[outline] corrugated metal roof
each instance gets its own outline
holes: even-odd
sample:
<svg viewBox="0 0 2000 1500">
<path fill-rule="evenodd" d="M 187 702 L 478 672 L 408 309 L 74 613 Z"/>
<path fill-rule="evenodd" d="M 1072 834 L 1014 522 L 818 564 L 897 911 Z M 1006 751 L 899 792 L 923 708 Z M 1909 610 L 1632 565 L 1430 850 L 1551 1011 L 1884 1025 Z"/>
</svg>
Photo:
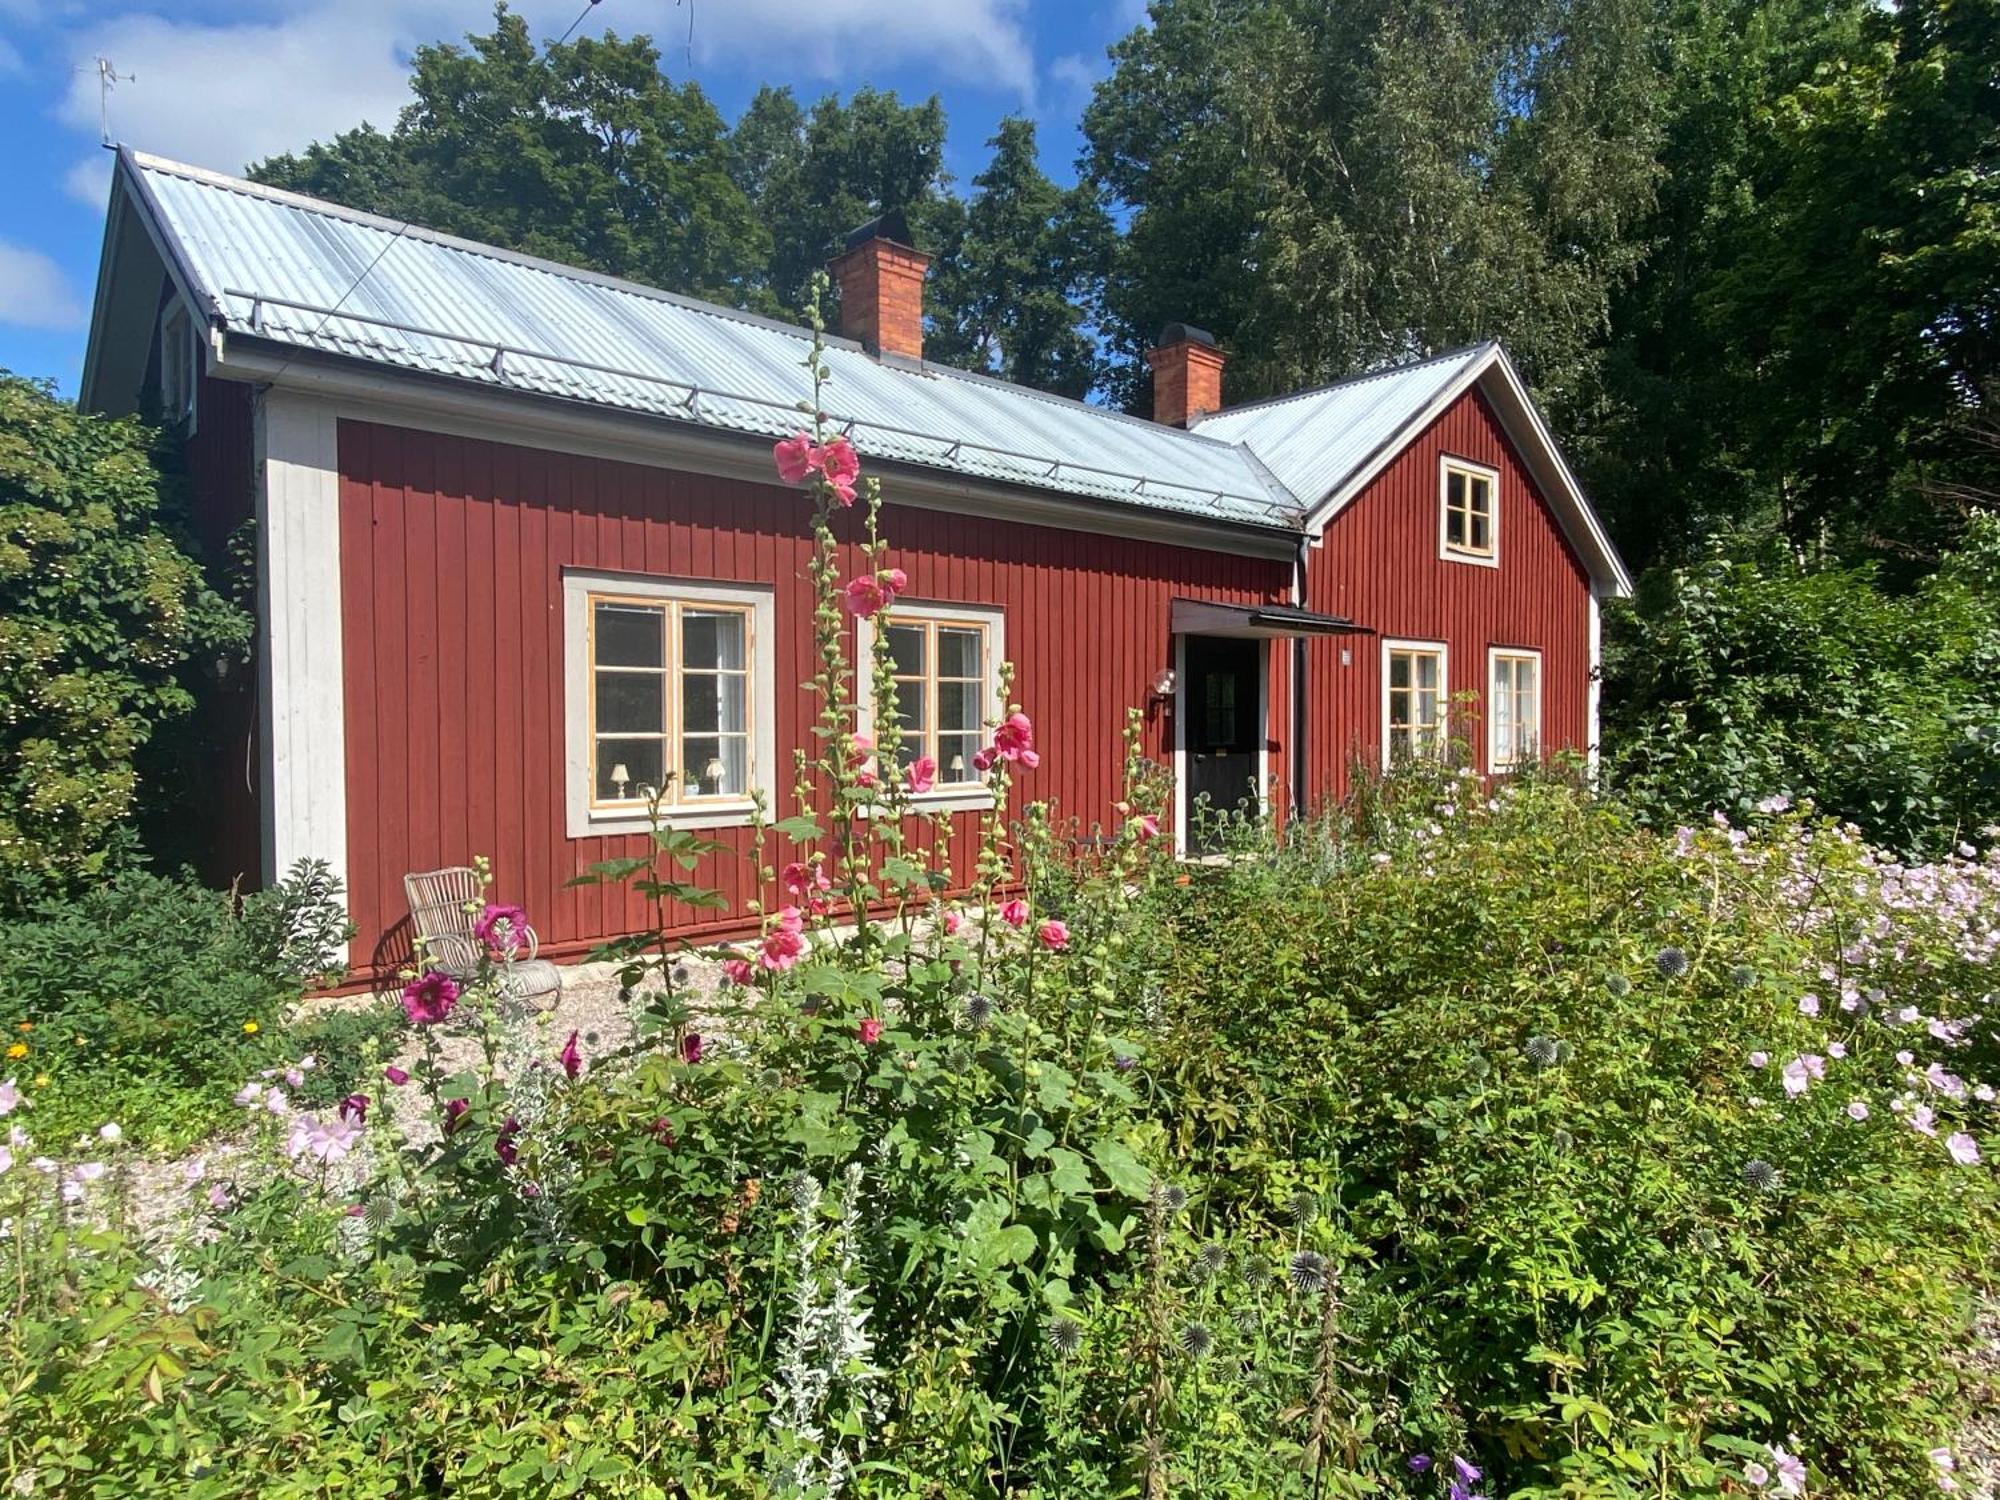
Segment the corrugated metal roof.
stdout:
<svg viewBox="0 0 2000 1500">
<path fill-rule="evenodd" d="M 1292 493 L 1310 508 L 1334 492 L 1387 446 L 1408 435 L 1404 431 L 1439 395 L 1495 349 L 1485 344 L 1349 379 L 1319 389 L 1218 413 L 1199 422 L 1199 435 L 1248 446 Z"/>
<path fill-rule="evenodd" d="M 783 436 L 801 425 L 797 404 L 808 394 L 806 330 L 413 228 L 133 152 L 125 157 L 175 255 L 226 330 L 373 362 L 763 436 Z M 864 455 L 1157 510 L 1242 523 L 1295 528 L 1303 517 L 1299 499 L 1235 441 L 1182 431 L 964 372 L 877 360 L 847 341 L 829 341 L 827 411 L 846 422 Z"/>
</svg>

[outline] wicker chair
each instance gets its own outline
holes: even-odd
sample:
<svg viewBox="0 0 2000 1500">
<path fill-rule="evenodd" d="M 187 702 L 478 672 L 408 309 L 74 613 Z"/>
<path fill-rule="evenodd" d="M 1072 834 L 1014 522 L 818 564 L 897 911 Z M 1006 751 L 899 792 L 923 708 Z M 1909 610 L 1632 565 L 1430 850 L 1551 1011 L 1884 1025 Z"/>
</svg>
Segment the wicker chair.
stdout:
<svg viewBox="0 0 2000 1500">
<path fill-rule="evenodd" d="M 452 867 L 428 872 L 405 874 L 404 881 L 413 932 L 428 963 L 462 981 L 472 978 L 480 965 L 483 943 L 473 933 L 484 898 L 478 874 L 471 867 Z M 521 934 L 526 952 L 512 963 L 508 988 L 513 997 L 545 1010 L 554 1008 L 562 991 L 562 973 L 555 964 L 537 957 L 538 943 L 532 928 L 524 927 Z"/>
</svg>

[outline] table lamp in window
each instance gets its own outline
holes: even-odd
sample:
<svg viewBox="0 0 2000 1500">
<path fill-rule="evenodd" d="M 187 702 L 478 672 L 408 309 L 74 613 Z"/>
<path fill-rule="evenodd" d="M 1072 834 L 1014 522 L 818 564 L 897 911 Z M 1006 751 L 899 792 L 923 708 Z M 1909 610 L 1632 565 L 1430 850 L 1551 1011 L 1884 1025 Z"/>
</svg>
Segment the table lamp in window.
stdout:
<svg viewBox="0 0 2000 1500">
<path fill-rule="evenodd" d="M 629 769 L 625 763 L 620 762 L 613 765 L 609 775 L 619 800 L 625 800 L 627 787 L 631 780 Z"/>
</svg>

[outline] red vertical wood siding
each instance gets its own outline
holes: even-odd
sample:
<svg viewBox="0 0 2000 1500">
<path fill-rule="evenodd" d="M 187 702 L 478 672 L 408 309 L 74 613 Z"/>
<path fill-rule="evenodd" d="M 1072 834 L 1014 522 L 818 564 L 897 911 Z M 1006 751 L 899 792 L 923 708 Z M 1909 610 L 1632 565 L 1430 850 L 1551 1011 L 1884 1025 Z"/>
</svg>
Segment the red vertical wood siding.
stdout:
<svg viewBox="0 0 2000 1500">
<path fill-rule="evenodd" d="M 564 884 L 597 860 L 639 853 L 640 837 L 566 837 L 562 572 L 569 567 L 766 584 L 775 588 L 778 817 L 790 812 L 791 749 L 807 745 L 816 702 L 800 687 L 812 673 L 808 506 L 799 491 L 372 424 L 342 422 L 339 443 L 350 887 L 357 965 L 392 966 L 406 949 L 403 873 L 490 856 L 498 894 L 526 905 L 551 951 L 565 955 L 645 923 L 641 904 L 621 891 Z M 1153 676 L 1172 660 L 1168 605 L 1175 595 L 1244 604 L 1288 600 L 1291 563 L 890 505 L 882 529 L 893 545 L 887 563 L 909 573 L 909 599 L 999 607 L 1005 614 L 1006 653 L 1016 665 L 1015 697 L 1036 720 L 1042 767 L 1017 782 L 1016 801 L 1051 800 L 1060 819 L 1109 821 L 1122 776 L 1121 738 L 1127 706 L 1146 707 Z M 1273 797 L 1287 786 L 1289 644 L 1272 642 L 1269 728 Z M 746 830 L 715 833 L 728 848 L 692 876 L 720 890 L 737 914 L 756 893 L 747 885 Z M 951 819 L 950 868 L 962 880 L 972 868 L 977 814 Z M 1161 706 L 1147 715 L 1148 749 L 1165 760 L 1173 749 L 1171 715 Z M 690 933 L 718 926 L 714 916 L 681 909 L 672 917 Z"/>
<path fill-rule="evenodd" d="M 1382 637 L 1446 642 L 1449 692 L 1476 692 L 1479 719 L 1462 721 L 1478 770 L 1488 770 L 1484 714 L 1487 695 L 1487 651 L 1492 646 L 1532 647 L 1542 653 L 1542 739 L 1545 750 L 1584 749 L 1588 738 L 1589 586 L 1587 573 L 1484 397 L 1474 390 L 1446 410 L 1331 522 L 1307 562 L 1307 608 L 1348 616 L 1377 634 L 1308 643 L 1307 793 L 1309 806 L 1346 793 L 1351 759 L 1381 764 Z M 1485 464 L 1499 472 L 1499 567 L 1494 568 L 1439 558 L 1440 461 L 1447 455 Z"/>
</svg>

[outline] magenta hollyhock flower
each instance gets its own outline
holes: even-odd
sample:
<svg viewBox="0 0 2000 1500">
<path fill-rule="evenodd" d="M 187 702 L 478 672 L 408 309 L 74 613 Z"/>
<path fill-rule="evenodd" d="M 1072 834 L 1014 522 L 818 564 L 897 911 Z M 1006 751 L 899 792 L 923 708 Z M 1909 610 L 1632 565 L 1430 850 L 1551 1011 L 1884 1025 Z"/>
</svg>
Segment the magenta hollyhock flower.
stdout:
<svg viewBox="0 0 2000 1500">
<path fill-rule="evenodd" d="M 908 574 L 900 568 L 890 568 L 881 571 L 879 575 L 886 589 L 893 595 L 897 595 L 906 590 L 908 586 Z"/>
<path fill-rule="evenodd" d="M 997 758 L 996 753 L 990 748 L 983 748 L 973 756 L 973 763 L 974 769 L 982 774 L 990 770 Z"/>
<path fill-rule="evenodd" d="M 913 794 L 926 793 L 934 789 L 938 767 L 936 760 L 927 755 L 916 758 L 905 770 L 905 780 L 907 788 Z"/>
<path fill-rule="evenodd" d="M 385 1067 L 383 1073 L 384 1079 L 393 1086 L 402 1086 L 408 1083 L 410 1075 L 404 1070 L 392 1064 Z"/>
<path fill-rule="evenodd" d="M 1017 711 L 1008 716 L 994 731 L 993 748 L 1000 758 L 1012 762 L 1023 761 L 1033 746 L 1033 725 L 1027 714 Z"/>
<path fill-rule="evenodd" d="M 859 1038 L 865 1045 L 873 1045 L 880 1041 L 884 1028 L 883 1021 L 872 1017 L 863 1019 L 859 1024 L 857 1029 Z"/>
<path fill-rule="evenodd" d="M 699 1063 L 702 1059 L 704 1043 L 700 1033 L 688 1032 L 681 1039 L 679 1046 L 680 1055 L 683 1061 L 689 1064 Z"/>
<path fill-rule="evenodd" d="M 337 1106 L 337 1113 L 342 1120 L 350 1120 L 356 1124 L 364 1123 L 370 1103 L 369 1096 L 355 1091 L 344 1097 Z"/>
<path fill-rule="evenodd" d="M 1003 903 L 999 912 L 1001 919 L 1010 926 L 1018 929 L 1024 926 L 1030 915 L 1028 904 L 1023 900 L 1016 898 Z"/>
<path fill-rule="evenodd" d="M 957 935 L 963 924 L 963 915 L 955 909 L 945 911 L 943 918 L 943 930 L 947 936 Z"/>
<path fill-rule="evenodd" d="M 812 469 L 813 445 L 809 436 L 802 431 L 775 444 L 773 451 L 777 470 L 782 481 L 788 484 L 797 484 L 805 480 Z"/>
<path fill-rule="evenodd" d="M 859 618 L 870 618 L 890 602 L 890 594 L 873 575 L 862 575 L 851 580 L 846 586 L 844 592 L 844 603 L 849 612 Z"/>
<path fill-rule="evenodd" d="M 848 438 L 840 436 L 817 449 L 811 458 L 812 466 L 820 471 L 830 484 L 838 488 L 852 486 L 861 473 L 858 455 Z"/>
<path fill-rule="evenodd" d="M 670 1118 L 662 1116 L 655 1119 L 650 1126 L 650 1132 L 656 1141 L 665 1148 L 671 1150 L 677 1146 L 677 1138 Z"/>
<path fill-rule="evenodd" d="M 1133 825 L 1139 838 L 1149 840 L 1159 836 L 1160 826 L 1158 816 L 1149 813 L 1141 815 L 1133 820 Z"/>
<path fill-rule="evenodd" d="M 776 924 L 761 941 L 759 961 L 765 969 L 773 971 L 787 970 L 795 964 L 805 951 L 803 914 L 797 906 L 787 906 L 780 913 Z"/>
<path fill-rule="evenodd" d="M 573 1029 L 559 1054 L 559 1059 L 565 1075 L 572 1081 L 576 1080 L 580 1075 L 582 1064 L 580 1053 L 577 1045 L 579 1033 Z"/>
<path fill-rule="evenodd" d="M 1066 923 L 1058 919 L 1050 919 L 1043 922 L 1038 929 L 1038 936 L 1044 947 L 1052 951 L 1061 952 L 1068 946 L 1069 934 Z"/>
<path fill-rule="evenodd" d="M 725 980 L 732 985 L 746 988 L 752 981 L 752 966 L 748 960 L 740 958 L 731 958 L 723 961 L 721 966 Z"/>
<path fill-rule="evenodd" d="M 495 1150 L 505 1166 L 511 1167 L 517 1162 L 519 1153 L 516 1140 L 521 1128 L 517 1118 L 508 1115 L 504 1121 L 496 1137 Z"/>
<path fill-rule="evenodd" d="M 442 1133 L 448 1137 L 454 1134 L 462 1122 L 470 1107 L 468 1100 L 460 1098 L 446 1101 L 444 1106 L 445 1116 Z"/>
<path fill-rule="evenodd" d="M 496 956 L 505 957 L 525 947 L 525 934 L 528 924 L 524 910 L 520 906 L 488 903 L 474 929 L 475 934 Z"/>
<path fill-rule="evenodd" d="M 406 1015 L 413 1025 L 430 1025 L 441 1023 L 451 1015 L 460 995 L 460 988 L 456 981 L 441 971 L 431 970 L 405 987 L 402 993 L 402 1002 Z"/>
</svg>

